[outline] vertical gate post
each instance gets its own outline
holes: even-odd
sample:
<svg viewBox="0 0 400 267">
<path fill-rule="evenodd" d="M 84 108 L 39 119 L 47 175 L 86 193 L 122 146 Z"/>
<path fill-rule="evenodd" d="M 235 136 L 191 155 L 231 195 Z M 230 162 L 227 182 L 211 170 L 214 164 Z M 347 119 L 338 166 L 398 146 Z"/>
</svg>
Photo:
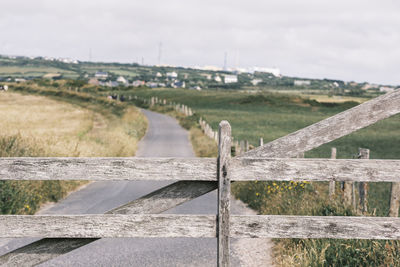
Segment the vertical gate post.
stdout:
<svg viewBox="0 0 400 267">
<path fill-rule="evenodd" d="M 335 181 L 330 181 L 329 184 L 329 198 L 332 200 L 335 194 Z M 331 150 L 331 159 L 336 159 L 336 157 L 337 151 L 335 147 L 332 147 Z"/>
<path fill-rule="evenodd" d="M 366 212 L 367 211 L 368 201 L 367 199 L 368 195 L 368 183 L 366 182 L 359 182 L 359 203 L 360 209 L 362 212 Z M 359 148 L 359 152 L 358 157 L 360 159 L 369 159 L 370 155 L 370 151 L 369 149 Z"/>
<path fill-rule="evenodd" d="M 218 213 L 217 236 L 218 241 L 217 252 L 217 261 L 219 267 L 226 267 L 230 265 L 230 193 L 230 176 L 229 163 L 231 155 L 231 125 L 226 121 L 222 121 L 219 125 L 218 138 L 218 156 L 217 163 L 218 171 L 217 175 L 218 181 Z"/>
</svg>

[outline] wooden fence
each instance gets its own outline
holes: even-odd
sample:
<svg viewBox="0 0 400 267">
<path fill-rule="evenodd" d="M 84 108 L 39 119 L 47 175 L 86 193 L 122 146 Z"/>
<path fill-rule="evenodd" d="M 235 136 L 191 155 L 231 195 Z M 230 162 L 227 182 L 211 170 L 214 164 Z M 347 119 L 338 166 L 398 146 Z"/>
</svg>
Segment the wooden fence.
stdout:
<svg viewBox="0 0 400 267">
<path fill-rule="evenodd" d="M 0 264 L 9 265 L 36 265 L 73 250 L 101 238 L 136 237 L 218 237 L 218 266 L 229 266 L 230 238 L 331 238 L 354 239 L 400 239 L 400 219 L 387 217 L 297 216 L 263 215 L 230 215 L 230 185 L 232 181 L 272 180 L 279 181 L 294 180 L 298 181 L 391 182 L 400 182 L 400 160 L 330 159 L 313 159 L 295 158 L 297 155 L 382 120 L 400 112 L 400 91 L 398 90 L 372 100 L 238 156 L 231 158 L 231 131 L 229 123 L 225 121 L 220 123 L 218 135 L 219 154 L 217 159 L 209 158 L 183 159 L 179 158 L 0 158 L 0 179 L 8 180 L 171 180 L 176 182 L 122 206 L 112 210 L 103 215 L 0 215 L 0 237 L 40 237 L 45 238 L 0 257 Z M 218 188 L 218 215 L 162 215 L 158 214 L 209 192 Z"/>
</svg>

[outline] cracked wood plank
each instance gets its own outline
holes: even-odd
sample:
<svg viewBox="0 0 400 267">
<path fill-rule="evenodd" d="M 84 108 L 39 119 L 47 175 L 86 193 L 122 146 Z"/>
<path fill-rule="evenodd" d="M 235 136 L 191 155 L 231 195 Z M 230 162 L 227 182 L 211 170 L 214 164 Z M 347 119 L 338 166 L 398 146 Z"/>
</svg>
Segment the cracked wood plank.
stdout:
<svg viewBox="0 0 400 267">
<path fill-rule="evenodd" d="M 12 238 L 29 237 L 68 238 L 100 238 L 145 237 L 216 237 L 216 215 L 145 215 L 141 214 L 129 215 L 112 214 L 102 215 L 94 215 L 4 215 L 0 216 L 0 237 Z"/>
<path fill-rule="evenodd" d="M 231 162 L 231 180 L 236 181 L 265 180 L 288 181 L 346 181 L 391 182 L 400 182 L 400 178 L 398 174 L 400 171 L 400 160 L 374 160 L 352 159 L 312 159 L 292 158 L 288 159 L 266 158 L 234 158 Z"/>
<path fill-rule="evenodd" d="M 216 181 L 216 158 L 108 158 L 34 158 L 23 157 L 19 158 L 0 158 L 0 176 L 2 180 L 185 180 L 208 181 Z"/>
<path fill-rule="evenodd" d="M 250 215 L 239 215 L 231 217 L 231 238 L 326 238 L 349 239 L 389 239 L 400 240 L 400 218 L 380 217 L 361 217 L 339 216 L 290 216 L 268 215 L 248 216 Z"/>
</svg>

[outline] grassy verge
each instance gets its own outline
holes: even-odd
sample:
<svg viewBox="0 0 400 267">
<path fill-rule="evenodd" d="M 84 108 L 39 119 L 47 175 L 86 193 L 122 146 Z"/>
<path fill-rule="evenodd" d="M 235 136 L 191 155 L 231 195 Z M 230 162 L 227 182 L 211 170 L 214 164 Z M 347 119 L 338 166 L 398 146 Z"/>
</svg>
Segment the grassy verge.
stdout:
<svg viewBox="0 0 400 267">
<path fill-rule="evenodd" d="M 0 94 L 0 126 L 2 130 L 0 137 L 0 157 L 9 157 L 66 156 L 133 156 L 138 140 L 144 135 L 147 123 L 143 115 L 136 108 L 125 106 L 118 114 L 95 102 L 87 104 L 87 108 L 83 108 L 85 101 L 78 98 L 70 99 L 66 98 L 64 102 L 52 100 L 46 97 L 7 92 Z M 0 211 L 4 214 L 34 214 L 43 202 L 56 201 L 63 197 L 70 191 L 85 183 L 80 181 L 0 181 Z M 41 95 L 46 91 L 41 89 Z M 97 112 L 102 109 L 101 113 Z"/>
</svg>

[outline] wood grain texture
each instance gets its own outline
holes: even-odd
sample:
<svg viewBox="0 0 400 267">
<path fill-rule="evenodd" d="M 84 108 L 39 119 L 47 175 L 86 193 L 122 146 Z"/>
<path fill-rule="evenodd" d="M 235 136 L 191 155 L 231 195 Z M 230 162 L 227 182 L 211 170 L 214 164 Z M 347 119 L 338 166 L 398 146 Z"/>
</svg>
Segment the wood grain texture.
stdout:
<svg viewBox="0 0 400 267">
<path fill-rule="evenodd" d="M 349 239 L 400 239 L 400 218 L 371 217 L 311 216 L 290 216 L 262 215 L 254 216 L 239 215 L 231 217 L 231 238 L 326 238 Z"/>
<path fill-rule="evenodd" d="M 244 154 L 243 157 L 252 157 L 256 156 L 261 157 L 294 157 L 301 152 L 305 152 L 346 135 L 373 124 L 381 120 L 400 113 L 400 90 L 395 90 L 394 92 L 388 93 L 359 105 L 343 112 L 285 136 L 268 143 L 261 147 L 259 147 Z"/>
<path fill-rule="evenodd" d="M 216 215 L 145 215 L 141 214 L 129 215 L 107 215 L 4 215 L 0 216 L 0 237 L 12 238 L 27 237 L 68 238 L 107 238 L 130 237 L 216 237 Z"/>
<path fill-rule="evenodd" d="M 58 237 L 115 237 L 216 237 L 217 217 L 213 215 L 67 215 L 45 215 L 41 216 L 23 215 L 5 215 L 0 217 L 0 237 L 35 237 L 39 236 Z M 400 218 L 382 217 L 300 216 L 259 215 L 231 215 L 230 220 L 230 237 L 235 238 L 327 238 L 350 239 L 400 239 Z"/>
<path fill-rule="evenodd" d="M 179 181 L 155 191 L 138 199 L 112 210 L 106 213 L 109 214 L 154 214 L 166 211 L 183 203 L 187 202 L 203 195 L 216 189 L 217 189 L 217 182 L 199 181 Z"/>
<path fill-rule="evenodd" d="M 368 211 L 368 194 L 369 184 L 366 182 L 360 182 L 358 183 L 359 189 L 359 207 L 360 211 L 364 213 Z M 361 159 L 369 159 L 370 155 L 370 150 L 368 149 L 363 148 L 359 148 L 358 158 Z"/>
<path fill-rule="evenodd" d="M 359 181 L 382 182 L 389 182 L 400 181 L 399 173 L 400 171 L 400 160 L 381 160 L 341 159 L 336 160 L 328 159 L 303 159 L 299 158 L 287 159 L 261 158 L 233 158 L 231 162 L 231 181 L 237 181 L 260 180 L 269 180 L 286 181 L 290 180 L 309 181 Z"/>
<path fill-rule="evenodd" d="M 335 181 L 330 181 L 329 184 L 329 198 L 332 200 L 335 194 Z M 336 159 L 337 153 L 337 149 L 334 147 L 332 147 L 331 150 L 331 157 L 329 158 L 333 159 Z"/>
<path fill-rule="evenodd" d="M 0 158 L 0 178 L 3 180 L 186 180 L 209 181 L 216 181 L 216 159 L 212 158 L 137 158 L 133 157 L 129 158 L 25 158 Z"/>
<path fill-rule="evenodd" d="M 392 217 L 397 217 L 399 216 L 400 198 L 400 182 L 396 182 L 398 183 L 392 183 L 391 186 L 391 194 L 390 201 L 389 216 Z"/>
<path fill-rule="evenodd" d="M 230 194 L 231 189 L 230 184 L 230 178 L 231 172 L 230 168 L 231 148 L 231 126 L 227 121 L 223 121 L 219 124 L 218 139 L 218 156 L 217 167 L 218 171 L 217 175 L 218 181 L 218 217 L 217 240 L 218 244 L 217 249 L 217 262 L 219 267 L 226 267 L 230 266 Z"/>
<path fill-rule="evenodd" d="M 179 181 L 151 193 L 120 207 L 107 212 L 107 214 L 136 214 L 140 213 L 145 214 L 160 213 L 170 209 L 178 205 L 196 198 L 202 195 L 217 189 L 217 183 L 204 181 Z M 45 238 L 8 253 L 0 257 L 0 266 L 33 266 L 47 261 L 85 245 L 98 240 L 97 238 L 71 238 L 65 239 L 59 238 L 53 239 L 49 238 Z"/>
</svg>

